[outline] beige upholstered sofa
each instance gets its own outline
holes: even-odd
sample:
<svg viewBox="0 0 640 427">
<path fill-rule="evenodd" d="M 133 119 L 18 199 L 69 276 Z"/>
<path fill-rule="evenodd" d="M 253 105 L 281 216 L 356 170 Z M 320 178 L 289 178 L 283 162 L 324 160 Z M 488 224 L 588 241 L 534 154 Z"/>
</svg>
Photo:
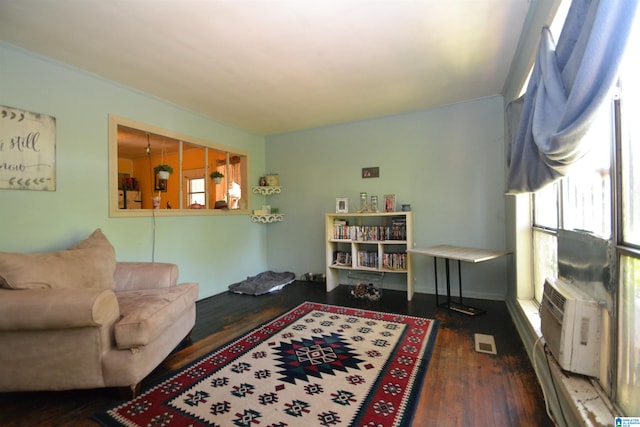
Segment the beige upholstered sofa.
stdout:
<svg viewBox="0 0 640 427">
<path fill-rule="evenodd" d="M 114 249 L 101 231 L 97 229 L 89 238 L 66 250 L 39 254 L 0 253 L 0 391 L 55 390 L 118 387 L 136 394 L 141 380 L 160 364 L 183 339 L 188 336 L 195 323 L 195 304 L 198 294 L 198 285 L 194 283 L 177 284 L 178 268 L 175 264 L 116 262 Z"/>
</svg>

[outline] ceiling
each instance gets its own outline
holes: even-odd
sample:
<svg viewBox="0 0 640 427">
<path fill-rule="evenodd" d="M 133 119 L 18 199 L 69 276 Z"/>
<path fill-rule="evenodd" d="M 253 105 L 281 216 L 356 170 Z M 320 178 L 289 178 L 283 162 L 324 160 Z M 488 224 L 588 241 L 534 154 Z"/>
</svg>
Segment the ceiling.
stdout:
<svg viewBox="0 0 640 427">
<path fill-rule="evenodd" d="M 267 135 L 423 109 L 502 93 L 529 8 L 530 0 L 125 0 L 0 0 L 0 40 L 54 59 L 240 128 Z"/>
</svg>

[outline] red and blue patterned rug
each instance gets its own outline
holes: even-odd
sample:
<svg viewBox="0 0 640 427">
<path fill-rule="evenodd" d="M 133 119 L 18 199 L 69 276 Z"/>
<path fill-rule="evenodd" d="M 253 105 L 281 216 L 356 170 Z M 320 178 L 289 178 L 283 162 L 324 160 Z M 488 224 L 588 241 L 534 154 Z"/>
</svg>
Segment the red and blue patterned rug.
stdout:
<svg viewBox="0 0 640 427">
<path fill-rule="evenodd" d="M 93 416 L 95 420 L 106 426 L 245 426 L 249 427 L 320 426 L 361 426 L 374 427 L 410 425 L 437 333 L 438 322 L 430 319 L 306 302 L 187 366 L 134 399 Z"/>
</svg>

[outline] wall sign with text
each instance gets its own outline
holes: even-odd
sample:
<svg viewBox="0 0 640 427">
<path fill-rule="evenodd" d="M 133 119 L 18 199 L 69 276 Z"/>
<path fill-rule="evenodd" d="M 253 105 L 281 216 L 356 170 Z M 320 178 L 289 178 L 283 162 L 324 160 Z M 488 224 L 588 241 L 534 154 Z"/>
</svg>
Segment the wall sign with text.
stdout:
<svg viewBox="0 0 640 427">
<path fill-rule="evenodd" d="M 56 121 L 55 117 L 4 106 L 0 106 L 0 189 L 15 189 L 24 190 L 55 191 L 56 185 L 55 150 L 56 146 Z"/>
</svg>

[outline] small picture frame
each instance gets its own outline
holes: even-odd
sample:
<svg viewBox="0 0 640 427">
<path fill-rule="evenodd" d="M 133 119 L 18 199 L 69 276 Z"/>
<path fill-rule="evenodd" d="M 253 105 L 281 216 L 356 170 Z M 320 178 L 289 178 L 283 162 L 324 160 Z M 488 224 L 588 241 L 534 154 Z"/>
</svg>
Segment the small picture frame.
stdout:
<svg viewBox="0 0 640 427">
<path fill-rule="evenodd" d="M 395 212 L 396 198 L 395 194 L 391 194 L 389 195 L 385 195 L 384 198 L 384 212 Z"/>
<path fill-rule="evenodd" d="M 167 192 L 167 180 L 165 179 L 160 179 L 157 174 L 155 177 L 154 190 L 155 191 Z"/>
<path fill-rule="evenodd" d="M 380 176 L 379 173 L 379 167 L 365 167 L 367 168 L 362 168 L 362 178 L 377 178 Z"/>
<path fill-rule="evenodd" d="M 336 198 L 336 213 L 348 213 L 348 198 Z"/>
</svg>

